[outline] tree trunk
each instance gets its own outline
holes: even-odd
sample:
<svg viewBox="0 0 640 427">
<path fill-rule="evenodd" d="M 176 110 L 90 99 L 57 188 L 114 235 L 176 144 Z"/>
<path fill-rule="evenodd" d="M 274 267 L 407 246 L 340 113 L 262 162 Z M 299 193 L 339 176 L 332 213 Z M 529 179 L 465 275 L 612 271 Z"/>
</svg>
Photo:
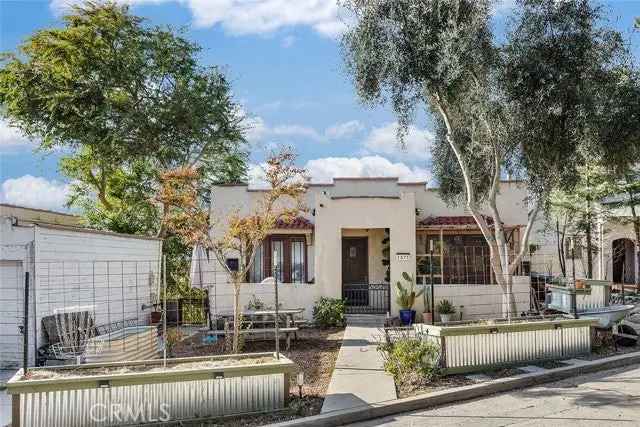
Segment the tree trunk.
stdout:
<svg viewBox="0 0 640 427">
<path fill-rule="evenodd" d="M 489 244 L 490 248 L 490 262 L 495 278 L 496 282 L 500 287 L 503 293 L 502 298 L 501 313 L 503 318 L 511 319 L 516 313 L 516 305 L 512 287 L 513 278 L 508 269 L 505 271 L 503 263 L 504 257 L 509 255 L 502 252 L 494 241 Z"/>
<path fill-rule="evenodd" d="M 240 351 L 240 332 L 242 319 L 240 303 L 240 293 L 241 283 L 239 279 L 234 274 L 233 281 L 234 294 L 233 296 L 234 314 L 233 337 L 232 345 L 233 349 L 232 350 L 234 354 L 238 354 Z"/>
<path fill-rule="evenodd" d="M 566 277 L 566 266 L 564 254 L 564 232 L 560 233 L 559 223 L 556 219 L 556 231 L 557 243 L 558 259 L 560 267 L 563 277 Z"/>
<path fill-rule="evenodd" d="M 513 275 L 506 275 L 505 282 L 502 299 L 502 316 L 509 319 L 517 315 L 517 308 L 515 296 L 513 292 Z"/>
<path fill-rule="evenodd" d="M 467 162 L 460 147 L 455 139 L 451 121 L 446 105 L 436 92 L 433 97 L 434 101 L 447 129 L 446 138 L 456 157 L 463 177 L 466 191 L 466 203 L 488 244 L 490 248 L 490 261 L 496 280 L 503 290 L 506 308 L 503 304 L 503 315 L 509 319 L 516 311 L 515 301 L 512 290 L 512 275 L 521 259 L 527 244 L 532 225 L 535 220 L 539 207 L 537 202 L 527 225 L 519 253 L 514 259 L 513 266 L 510 262 L 499 212 L 495 203 L 500 181 L 501 163 L 502 159 L 499 151 L 494 150 L 494 175 L 490 192 L 489 199 L 493 214 L 494 225 L 494 233 L 492 234 L 486 221 L 477 206 L 473 182 Z"/>
<path fill-rule="evenodd" d="M 591 220 L 589 217 L 585 230 L 586 243 L 587 257 L 587 278 L 592 280 L 593 264 L 593 241 L 591 225 Z"/>
<path fill-rule="evenodd" d="M 162 203 L 162 214 L 161 218 L 160 227 L 157 233 L 156 237 L 162 239 L 166 237 L 167 232 L 166 221 L 169 214 L 169 210 L 170 210 L 169 206 L 165 203 Z"/>
</svg>

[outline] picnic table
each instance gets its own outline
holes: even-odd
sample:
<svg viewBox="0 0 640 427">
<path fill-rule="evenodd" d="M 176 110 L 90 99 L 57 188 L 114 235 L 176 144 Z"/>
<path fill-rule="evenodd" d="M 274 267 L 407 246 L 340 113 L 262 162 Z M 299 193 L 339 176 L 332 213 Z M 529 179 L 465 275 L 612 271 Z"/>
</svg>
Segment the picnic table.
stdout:
<svg viewBox="0 0 640 427">
<path fill-rule="evenodd" d="M 303 313 L 305 308 L 296 308 L 294 309 L 278 309 L 277 312 L 273 309 L 265 310 L 249 310 L 241 312 L 243 319 L 247 319 L 250 324 L 259 324 L 263 327 L 255 328 L 241 329 L 240 333 L 244 335 L 251 335 L 256 336 L 261 335 L 266 337 L 267 333 L 276 333 L 275 323 L 280 321 L 274 317 L 285 316 L 285 323 L 284 327 L 278 327 L 278 334 L 284 334 L 286 339 L 286 345 L 287 351 L 290 347 L 291 335 L 297 340 L 297 333 L 299 329 L 296 325 L 305 322 L 296 320 L 295 316 Z M 225 326 L 224 330 L 217 330 L 212 332 L 222 336 L 227 333 L 233 321 L 233 313 L 224 313 L 219 315 L 224 321 Z M 267 319 L 260 318 L 265 316 Z"/>
</svg>

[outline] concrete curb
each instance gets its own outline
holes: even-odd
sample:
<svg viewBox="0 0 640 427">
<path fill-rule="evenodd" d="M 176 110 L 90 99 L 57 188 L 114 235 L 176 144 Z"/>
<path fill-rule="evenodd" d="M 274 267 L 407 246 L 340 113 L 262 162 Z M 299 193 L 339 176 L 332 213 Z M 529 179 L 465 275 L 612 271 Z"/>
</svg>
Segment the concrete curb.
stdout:
<svg viewBox="0 0 640 427">
<path fill-rule="evenodd" d="M 365 405 L 324 414 L 274 424 L 270 426 L 285 427 L 312 427 L 337 426 L 386 416 L 404 412 L 430 408 L 460 401 L 468 400 L 493 394 L 560 380 L 583 374 L 617 368 L 640 363 L 640 352 L 635 352 L 582 363 L 575 365 L 547 370 L 546 372 L 524 374 L 513 377 L 497 379 L 488 383 L 478 384 L 456 388 L 452 390 L 446 390 L 400 399 L 369 405 Z"/>
</svg>

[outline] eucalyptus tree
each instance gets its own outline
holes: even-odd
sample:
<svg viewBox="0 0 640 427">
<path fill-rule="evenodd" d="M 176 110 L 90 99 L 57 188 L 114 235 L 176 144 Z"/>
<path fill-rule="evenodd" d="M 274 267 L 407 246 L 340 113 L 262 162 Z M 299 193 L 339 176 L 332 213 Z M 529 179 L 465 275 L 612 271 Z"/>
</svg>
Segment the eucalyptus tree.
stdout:
<svg viewBox="0 0 640 427">
<path fill-rule="evenodd" d="M 570 239 L 579 244 L 584 250 L 585 258 L 580 254 L 583 261 L 587 278 L 593 278 L 594 262 L 594 256 L 598 251 L 600 235 L 598 231 L 599 227 L 604 226 L 611 217 L 612 213 L 609 205 L 601 202 L 617 192 L 618 186 L 614 175 L 593 161 L 578 168 L 579 176 L 578 182 L 570 190 L 564 191 L 558 189 L 552 192 L 550 200 L 551 207 L 550 216 L 555 217 L 558 248 L 558 257 L 563 275 L 567 272 L 565 257 L 567 250 L 566 242 Z"/>
<path fill-rule="evenodd" d="M 492 2 L 485 0 L 347 0 L 345 4 L 355 17 L 355 23 L 343 37 L 344 57 L 359 97 L 366 105 L 389 101 L 399 120 L 400 143 L 418 108 L 424 107 L 435 121 L 437 137 L 433 147 L 434 172 L 440 183 L 442 196 L 451 203 L 463 202 L 473 216 L 489 246 L 491 267 L 504 293 L 504 313 L 509 316 L 516 310 L 512 287 L 512 277 L 527 249 L 532 226 L 539 212 L 547 203 L 550 191 L 555 188 L 570 188 L 577 180 L 577 169 L 584 161 L 578 149 L 590 143 L 606 160 L 611 151 L 588 125 L 587 115 L 594 114 L 593 104 L 607 93 L 589 87 L 600 84 L 625 54 L 619 33 L 599 25 L 601 18 L 599 9 L 582 0 L 520 0 L 504 44 L 500 45 L 492 32 Z M 497 199 L 501 178 L 507 174 L 518 175 L 526 181 L 530 192 L 528 221 L 514 255 L 510 253 Z M 486 205 L 493 220 L 491 225 L 481 213 Z"/>
<path fill-rule="evenodd" d="M 38 30 L 21 44 L 15 54 L 5 54 L 0 74 L 0 90 L 1 114 L 14 126 L 30 137 L 41 141 L 40 150 L 60 149 L 66 154 L 60 169 L 75 182 L 70 202 L 83 208 L 93 225 L 123 231 L 165 234 L 158 226 L 156 204 L 151 201 L 158 187 L 161 172 L 179 167 L 198 166 L 201 171 L 201 188 L 206 188 L 211 181 L 238 180 L 245 176 L 247 155 L 240 109 L 232 100 L 230 83 L 218 67 L 202 67 L 198 62 L 200 47 L 170 29 L 147 25 L 143 19 L 131 14 L 128 7 L 111 2 L 87 2 L 63 18 L 63 27 Z"/>
</svg>

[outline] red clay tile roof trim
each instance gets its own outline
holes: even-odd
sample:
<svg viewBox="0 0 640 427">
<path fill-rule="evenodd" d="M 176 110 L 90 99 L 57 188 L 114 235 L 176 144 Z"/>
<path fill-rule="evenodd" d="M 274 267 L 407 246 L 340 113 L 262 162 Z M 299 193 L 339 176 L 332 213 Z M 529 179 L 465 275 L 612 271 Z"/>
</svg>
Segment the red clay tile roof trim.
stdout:
<svg viewBox="0 0 640 427">
<path fill-rule="evenodd" d="M 419 221 L 419 226 L 470 226 L 477 227 L 477 224 L 473 216 L 430 216 Z M 493 218 L 488 216 L 484 216 L 486 221 L 488 225 L 493 225 Z"/>
<path fill-rule="evenodd" d="M 312 222 L 305 218 L 299 216 L 289 222 L 285 222 L 284 220 L 277 220 L 275 228 L 280 229 L 308 229 L 313 230 L 314 226 Z"/>
</svg>

